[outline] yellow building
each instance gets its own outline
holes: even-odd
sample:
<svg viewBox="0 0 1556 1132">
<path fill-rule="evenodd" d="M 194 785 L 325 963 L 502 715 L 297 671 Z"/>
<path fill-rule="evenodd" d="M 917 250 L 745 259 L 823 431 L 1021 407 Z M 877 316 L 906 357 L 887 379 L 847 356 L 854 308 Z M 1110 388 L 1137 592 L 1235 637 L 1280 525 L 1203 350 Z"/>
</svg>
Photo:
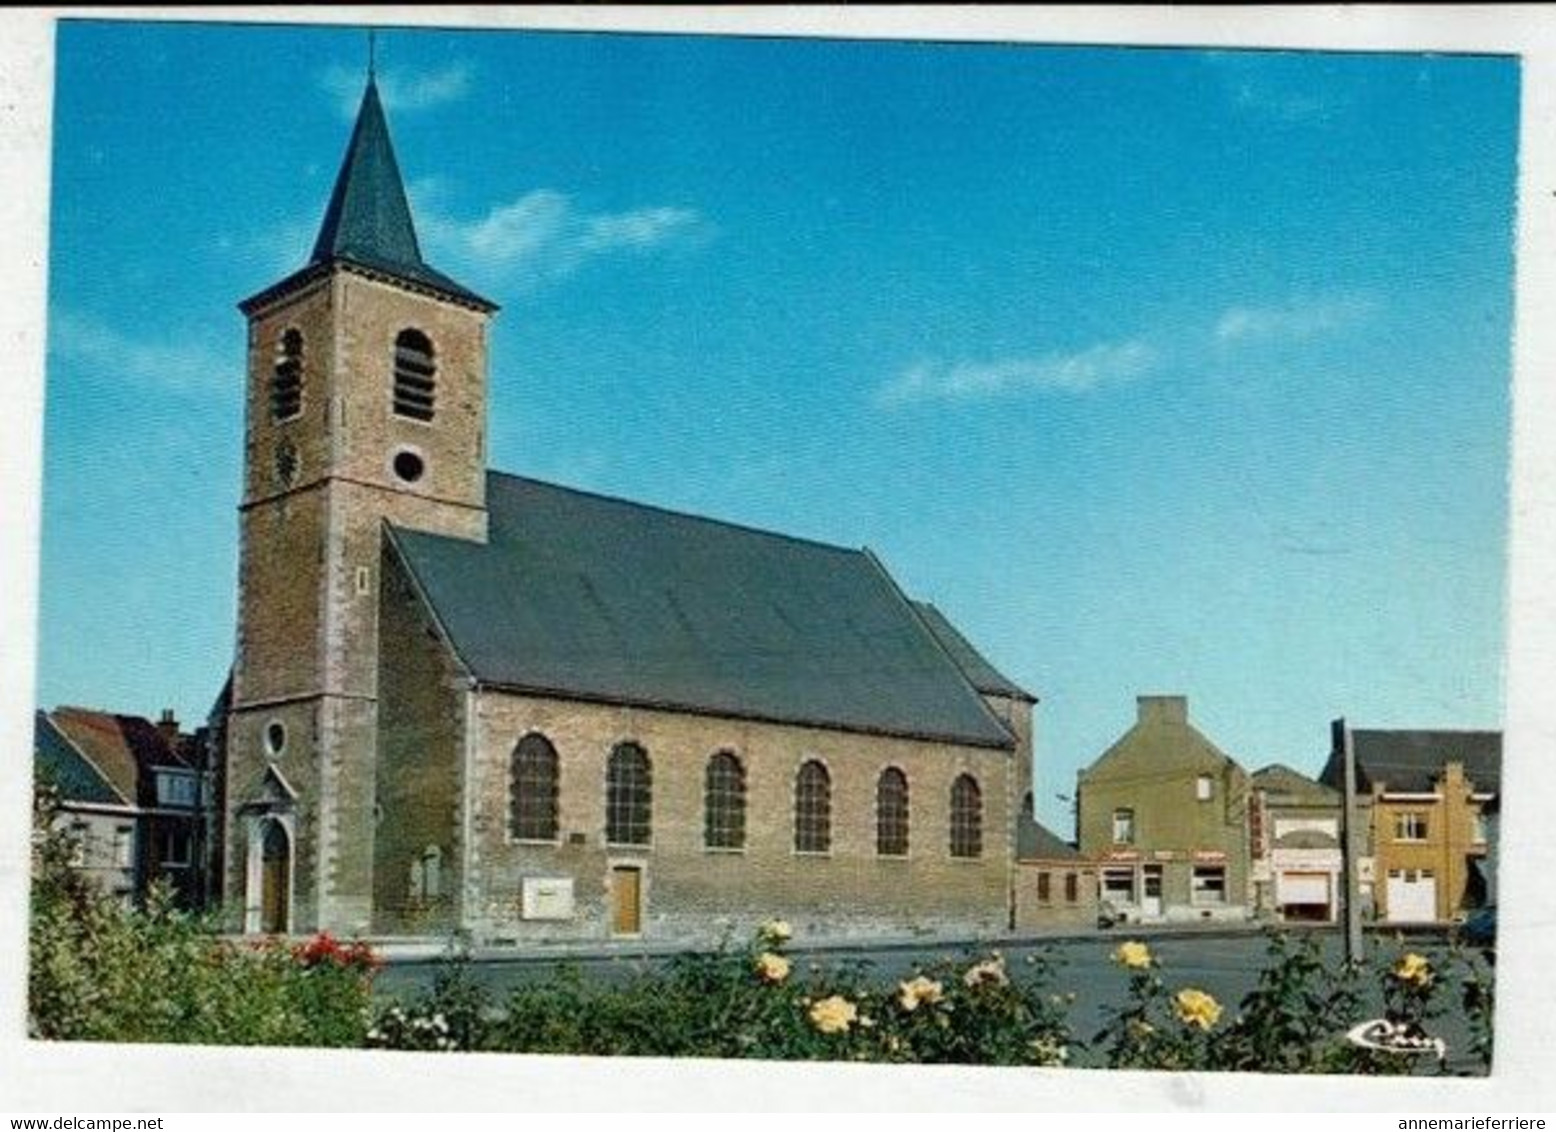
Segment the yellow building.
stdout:
<svg viewBox="0 0 1556 1132">
<path fill-rule="evenodd" d="M 1376 920 L 1393 923 L 1445 922 L 1486 901 L 1486 880 L 1482 864 L 1489 850 L 1485 807 L 1495 799 L 1500 789 L 1501 733 L 1474 731 L 1358 731 L 1353 732 L 1359 805 L 1369 837 L 1362 869 L 1364 907 L 1369 895 Z M 1321 780 L 1337 789 L 1343 788 L 1344 770 L 1339 754 L 1333 754 Z"/>
</svg>

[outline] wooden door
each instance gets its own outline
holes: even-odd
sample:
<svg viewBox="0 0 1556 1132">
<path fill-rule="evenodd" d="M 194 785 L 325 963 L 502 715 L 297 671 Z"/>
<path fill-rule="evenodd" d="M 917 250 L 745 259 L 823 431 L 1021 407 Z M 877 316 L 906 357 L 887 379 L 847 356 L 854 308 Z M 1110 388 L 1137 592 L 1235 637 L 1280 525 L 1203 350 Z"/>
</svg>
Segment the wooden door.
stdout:
<svg viewBox="0 0 1556 1132">
<path fill-rule="evenodd" d="M 641 869 L 636 867 L 613 867 L 611 871 L 611 884 L 613 908 L 612 933 L 618 935 L 636 935 L 641 933 Z"/>
<path fill-rule="evenodd" d="M 290 854 L 289 837 L 279 821 L 268 821 L 265 826 L 262 844 L 261 907 L 261 931 L 268 934 L 282 934 L 288 930 L 289 910 L 289 874 Z"/>
</svg>

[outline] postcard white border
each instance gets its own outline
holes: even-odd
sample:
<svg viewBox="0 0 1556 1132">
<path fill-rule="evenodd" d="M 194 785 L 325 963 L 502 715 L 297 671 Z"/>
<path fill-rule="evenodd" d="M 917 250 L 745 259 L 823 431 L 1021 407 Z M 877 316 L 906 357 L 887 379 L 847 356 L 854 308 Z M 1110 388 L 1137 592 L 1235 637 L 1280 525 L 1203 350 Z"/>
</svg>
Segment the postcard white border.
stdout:
<svg viewBox="0 0 1556 1132">
<path fill-rule="evenodd" d="M 1556 192 L 1556 14 L 1546 7 L 1362 7 L 1236 9 L 749 8 L 307 9 L 58 9 L 8 13 L 0 55 L 0 231 L 7 268 L 0 312 L 7 408 L 0 416 L 0 738 L 7 773 L 0 775 L 0 926 L 0 1113 L 141 1111 L 706 1110 L 898 1109 L 1244 1111 L 1506 1112 L 1551 1109 L 1556 1092 L 1545 1066 L 1556 1044 L 1556 997 L 1542 952 L 1554 905 L 1543 885 L 1556 875 L 1556 841 L 1544 835 L 1556 795 L 1556 618 L 1551 583 L 1556 547 Z M 656 31 L 1232 47 L 1237 46 L 1518 54 L 1523 66 L 1506 747 L 1519 791 L 1504 798 L 1497 1068 L 1492 1079 L 1399 1081 L 1013 1070 L 396 1055 L 311 1051 L 56 1045 L 20 1041 L 25 1015 L 19 971 L 25 959 L 26 825 L 34 679 L 49 131 L 54 20 L 69 17 Z"/>
</svg>

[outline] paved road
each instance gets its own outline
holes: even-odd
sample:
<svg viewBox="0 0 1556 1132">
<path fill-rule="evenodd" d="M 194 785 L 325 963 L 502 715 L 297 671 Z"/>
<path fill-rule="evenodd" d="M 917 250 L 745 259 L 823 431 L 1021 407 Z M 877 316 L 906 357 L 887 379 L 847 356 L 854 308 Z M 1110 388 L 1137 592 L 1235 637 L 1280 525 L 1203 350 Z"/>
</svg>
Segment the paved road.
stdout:
<svg viewBox="0 0 1556 1132">
<path fill-rule="evenodd" d="M 1058 965 L 1053 989 L 1076 994 L 1069 1016 L 1075 1035 L 1088 1040 L 1103 1025 L 1106 1007 L 1124 1002 L 1128 975 L 1110 956 L 1124 939 L 1145 938 L 1160 964 L 1169 991 L 1192 985 L 1212 995 L 1231 1012 L 1254 985 L 1266 961 L 1266 939 L 1252 931 L 1237 933 L 1183 933 L 1142 935 L 1114 932 L 1043 942 L 1002 942 L 999 946 L 1013 970 L 1034 952 L 1042 952 Z M 500 1002 L 512 988 L 551 977 L 564 963 L 579 970 L 587 980 L 621 981 L 661 964 L 664 958 L 619 952 L 613 955 L 581 954 L 566 959 L 525 957 L 519 954 L 483 957 L 472 965 L 478 981 Z M 831 964 L 863 961 L 882 982 L 907 976 L 918 966 L 968 953 L 958 945 L 828 949 L 790 948 L 800 963 Z M 402 998 L 429 985 L 438 965 L 433 961 L 394 961 L 378 978 L 379 993 Z M 1465 1021 L 1451 1013 L 1435 1023 L 1435 1031 L 1450 1044 L 1450 1069 L 1470 1072 Z M 1337 932 L 1322 932 L 1326 959 L 1338 965 L 1342 945 Z M 1391 957 L 1399 951 L 1395 940 L 1369 936 L 1369 945 L 1379 957 Z M 1410 947 L 1432 956 L 1442 953 L 1440 938 L 1414 941 Z M 1381 999 L 1368 1016 L 1381 1015 Z"/>
</svg>

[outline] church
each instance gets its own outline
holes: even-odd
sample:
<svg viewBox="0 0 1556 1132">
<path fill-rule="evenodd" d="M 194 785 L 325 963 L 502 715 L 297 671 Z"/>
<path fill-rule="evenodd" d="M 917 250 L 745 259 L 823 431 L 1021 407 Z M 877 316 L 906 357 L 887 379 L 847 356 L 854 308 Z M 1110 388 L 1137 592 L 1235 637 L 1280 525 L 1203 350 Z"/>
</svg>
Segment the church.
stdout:
<svg viewBox="0 0 1556 1132">
<path fill-rule="evenodd" d="M 437 938 L 459 930 L 486 944 L 616 940 L 711 942 L 781 917 L 807 938 L 1003 933 L 1011 924 L 1018 816 L 1031 793 L 1033 697 L 998 672 L 936 607 L 907 596 L 871 551 L 829 545 L 487 470 L 487 335 L 498 306 L 425 264 L 372 75 L 309 262 L 239 305 L 248 322 L 237 651 L 216 726 L 223 764 L 223 881 L 233 930 Z"/>
</svg>

